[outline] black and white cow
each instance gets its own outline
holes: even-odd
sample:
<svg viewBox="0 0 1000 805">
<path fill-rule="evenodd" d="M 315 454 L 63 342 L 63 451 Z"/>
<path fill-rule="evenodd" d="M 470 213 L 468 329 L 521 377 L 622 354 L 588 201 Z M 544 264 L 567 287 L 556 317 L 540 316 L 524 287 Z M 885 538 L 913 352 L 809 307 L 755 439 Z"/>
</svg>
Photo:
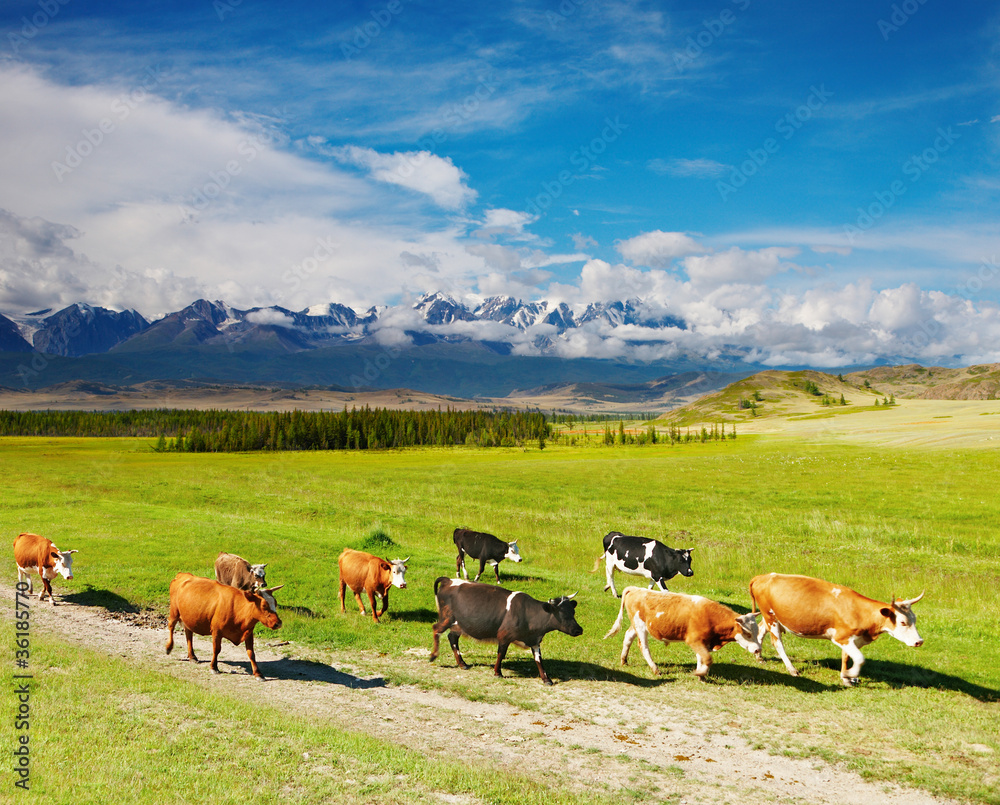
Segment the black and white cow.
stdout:
<svg viewBox="0 0 1000 805">
<path fill-rule="evenodd" d="M 602 559 L 606 562 L 606 584 L 604 590 L 611 589 L 614 596 L 618 597 L 613 581 L 613 573 L 615 569 L 627 574 L 642 576 L 650 579 L 649 590 L 658 585 L 661 590 L 666 591 L 665 581 L 679 574 L 688 577 L 693 575 L 691 564 L 691 549 L 673 549 L 656 540 L 633 536 L 628 536 L 612 530 L 603 539 L 604 552 L 597 560 L 591 572 L 596 572 Z"/>
<path fill-rule="evenodd" d="M 468 668 L 459 650 L 458 639 L 463 635 L 482 641 L 496 642 L 498 647 L 494 671 L 496 677 L 502 677 L 501 664 L 511 643 L 531 650 L 543 682 L 547 685 L 553 684 L 542 666 L 540 647 L 541 639 L 550 631 L 560 631 L 575 637 L 584 632 L 573 615 L 578 602 L 571 600 L 576 594 L 551 599 L 546 602 L 539 601 L 522 592 L 512 592 L 498 586 L 439 577 L 433 586 L 440 619 L 433 625 L 433 647 L 430 660 L 435 660 L 439 652 L 439 636 L 449 629 L 448 637 L 458 668 Z"/>
<path fill-rule="evenodd" d="M 456 528 L 453 537 L 458 553 L 456 561 L 456 579 L 462 574 L 468 580 L 468 575 L 465 565 L 465 555 L 480 561 L 479 573 L 475 576 L 474 581 L 479 581 L 487 563 L 493 566 L 497 582 L 500 582 L 498 563 L 504 559 L 509 559 L 514 562 L 521 562 L 522 558 L 519 553 L 516 540 L 508 543 L 491 534 L 463 528 Z"/>
</svg>

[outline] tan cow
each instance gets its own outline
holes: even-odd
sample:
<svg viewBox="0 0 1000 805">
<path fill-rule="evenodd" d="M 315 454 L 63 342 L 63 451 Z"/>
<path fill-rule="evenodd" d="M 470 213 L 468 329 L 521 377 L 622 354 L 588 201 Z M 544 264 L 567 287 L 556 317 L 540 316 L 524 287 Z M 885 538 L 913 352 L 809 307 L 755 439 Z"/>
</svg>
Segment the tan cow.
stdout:
<svg viewBox="0 0 1000 805">
<path fill-rule="evenodd" d="M 798 676 L 785 651 L 780 635 L 786 631 L 801 637 L 827 639 L 842 650 L 841 683 L 846 686 L 855 685 L 865 659 L 860 650 L 885 632 L 911 647 L 920 647 L 924 643 L 916 628 L 916 617 L 911 608 L 924 594 L 908 600 L 893 599 L 891 604 L 868 598 L 845 586 L 806 576 L 771 573 L 757 576 L 751 580 L 749 590 L 755 609 L 759 607 L 763 618 L 761 626 L 770 633 L 772 642 L 791 676 Z M 853 659 L 853 666 L 848 670 L 848 658 Z"/>
<path fill-rule="evenodd" d="M 345 591 L 348 586 L 354 595 L 362 615 L 366 614 L 361 594 L 362 590 L 367 594 L 371 606 L 373 619 L 377 623 L 388 607 L 389 591 L 393 585 L 401 589 L 406 589 L 405 573 L 407 560 L 385 560 L 368 553 L 345 548 L 338 559 L 340 581 L 339 598 L 342 612 L 346 612 L 345 601 Z M 382 598 L 381 612 L 376 612 L 375 596 Z"/>
<path fill-rule="evenodd" d="M 248 561 L 237 555 L 220 551 L 214 565 L 215 577 L 218 582 L 249 591 L 267 586 L 265 576 L 266 564 L 251 565 Z"/>
<path fill-rule="evenodd" d="M 73 556 L 78 550 L 61 551 L 48 539 L 36 534 L 24 532 L 13 541 L 15 560 L 18 570 L 18 584 L 27 582 L 29 595 L 33 593 L 32 571 L 37 571 L 42 580 L 43 590 L 38 595 L 41 602 L 47 594 L 51 604 L 55 605 L 50 581 L 60 574 L 67 580 L 73 580 L 72 567 Z"/>
<path fill-rule="evenodd" d="M 178 620 L 182 622 L 186 638 L 188 652 L 187 659 L 198 662 L 193 650 L 192 634 L 212 635 L 213 653 L 210 667 L 213 673 L 219 673 L 217 662 L 223 637 L 235 644 L 245 643 L 254 678 L 263 680 L 256 663 L 253 645 L 254 628 L 258 622 L 271 629 L 281 628 L 282 623 L 276 612 L 276 603 L 272 593 L 284 585 L 249 592 L 209 579 L 179 572 L 170 585 L 170 613 L 168 621 L 169 636 L 166 645 L 166 653 L 171 654 L 174 641 L 174 628 Z"/>
<path fill-rule="evenodd" d="M 624 638 L 620 664 L 625 665 L 632 642 L 638 637 L 643 656 L 654 674 L 660 673 L 649 652 L 648 639 L 652 637 L 665 643 L 684 641 L 695 652 L 697 664 L 694 674 L 703 680 L 708 675 L 712 661 L 712 653 L 734 641 L 760 659 L 761 648 L 758 627 L 755 615 L 749 613 L 741 616 L 724 605 L 701 596 L 649 590 L 632 586 L 623 590 L 618 618 L 604 639 L 618 632 L 622 624 L 623 614 L 627 613 L 629 626 Z"/>
</svg>

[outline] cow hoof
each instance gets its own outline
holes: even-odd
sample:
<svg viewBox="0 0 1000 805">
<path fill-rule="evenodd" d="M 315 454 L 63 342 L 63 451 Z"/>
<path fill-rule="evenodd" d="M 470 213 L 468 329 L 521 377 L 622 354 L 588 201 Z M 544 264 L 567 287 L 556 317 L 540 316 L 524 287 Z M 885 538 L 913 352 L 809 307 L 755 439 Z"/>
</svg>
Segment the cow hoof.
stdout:
<svg viewBox="0 0 1000 805">
<path fill-rule="evenodd" d="M 544 684 L 548 686 L 552 686 L 553 682 L 548 678 L 546 678 L 542 680 Z"/>
<path fill-rule="evenodd" d="M 852 687 L 858 685 L 858 678 L 853 678 L 841 677 L 842 684 L 846 687 Z"/>
<path fill-rule="evenodd" d="M 258 673 L 253 675 L 255 679 L 256 679 L 262 682 L 266 681 L 266 678 L 262 675 Z"/>
<path fill-rule="evenodd" d="M 213 674 L 218 675 L 222 674 L 221 673 L 218 669 L 214 668 L 211 669 L 211 670 Z"/>
</svg>

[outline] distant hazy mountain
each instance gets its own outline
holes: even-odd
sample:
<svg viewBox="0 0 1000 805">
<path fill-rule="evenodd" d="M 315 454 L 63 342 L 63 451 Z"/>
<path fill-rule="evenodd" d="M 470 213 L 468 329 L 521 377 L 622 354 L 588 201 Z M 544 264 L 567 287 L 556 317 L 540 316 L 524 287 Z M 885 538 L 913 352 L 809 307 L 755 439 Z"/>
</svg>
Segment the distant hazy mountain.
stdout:
<svg viewBox="0 0 1000 805">
<path fill-rule="evenodd" d="M 12 320 L 0 315 L 0 352 L 28 352 L 32 351 L 32 346 L 20 333 L 18 325 Z"/>
<path fill-rule="evenodd" d="M 32 312 L 16 318 L 21 337 L 32 344 L 35 351 L 47 354 L 66 356 L 77 356 L 105 352 L 148 327 L 147 320 L 133 309 L 119 312 L 78 302 L 54 313 L 49 309 Z"/>
<path fill-rule="evenodd" d="M 672 338 L 669 329 L 686 330 L 686 323 L 638 299 L 594 303 L 574 308 L 561 301 L 526 302 L 510 297 L 490 297 L 472 308 L 443 293 L 428 293 L 413 302 L 393 307 L 374 307 L 362 312 L 333 301 L 294 311 L 278 306 L 236 308 L 220 300 L 200 299 L 151 323 L 134 311 L 116 312 L 84 304 L 74 304 L 56 313 L 46 310 L 12 316 L 0 352 L 23 352 L 30 342 L 36 351 L 71 358 L 76 362 L 34 361 L 28 372 L 23 358 L 0 360 L 0 384 L 41 386 L 77 380 L 115 383 L 178 380 L 390 388 L 399 387 L 469 396 L 505 394 L 515 389 L 561 382 L 642 383 L 677 372 L 712 370 L 726 372 L 754 371 L 759 367 L 745 365 L 746 350 L 716 350 L 710 361 L 676 348 L 669 361 L 574 357 L 587 353 L 587 346 L 613 336 L 619 326 L 629 330 L 614 339 L 618 344 L 648 341 L 658 350 Z"/>
</svg>

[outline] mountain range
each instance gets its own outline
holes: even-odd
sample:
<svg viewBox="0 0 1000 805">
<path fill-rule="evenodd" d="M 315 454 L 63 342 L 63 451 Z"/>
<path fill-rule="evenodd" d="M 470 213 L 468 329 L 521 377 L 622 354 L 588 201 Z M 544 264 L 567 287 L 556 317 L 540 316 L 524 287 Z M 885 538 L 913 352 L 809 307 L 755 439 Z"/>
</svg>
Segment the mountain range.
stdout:
<svg viewBox="0 0 1000 805">
<path fill-rule="evenodd" d="M 514 390 L 565 382 L 643 383 L 681 372 L 710 370 L 745 375 L 762 368 L 744 361 L 745 351 L 722 352 L 709 360 L 674 349 L 670 361 L 579 357 L 566 347 L 575 338 L 586 344 L 620 336 L 620 340 L 653 340 L 659 346 L 686 330 L 685 322 L 638 299 L 593 303 L 573 309 L 564 302 L 526 302 L 510 297 L 490 297 L 471 308 L 443 293 L 427 293 L 411 304 L 373 307 L 361 313 L 344 304 L 328 303 L 294 311 L 278 306 L 239 309 L 224 302 L 201 299 L 151 322 L 134 310 L 114 311 L 84 303 L 0 317 L 0 356 L 0 385 L 32 387 L 76 380 L 128 383 L 156 380 L 178 380 L 379 388 L 405 387 L 437 393 L 470 396 L 503 396 Z"/>
</svg>

